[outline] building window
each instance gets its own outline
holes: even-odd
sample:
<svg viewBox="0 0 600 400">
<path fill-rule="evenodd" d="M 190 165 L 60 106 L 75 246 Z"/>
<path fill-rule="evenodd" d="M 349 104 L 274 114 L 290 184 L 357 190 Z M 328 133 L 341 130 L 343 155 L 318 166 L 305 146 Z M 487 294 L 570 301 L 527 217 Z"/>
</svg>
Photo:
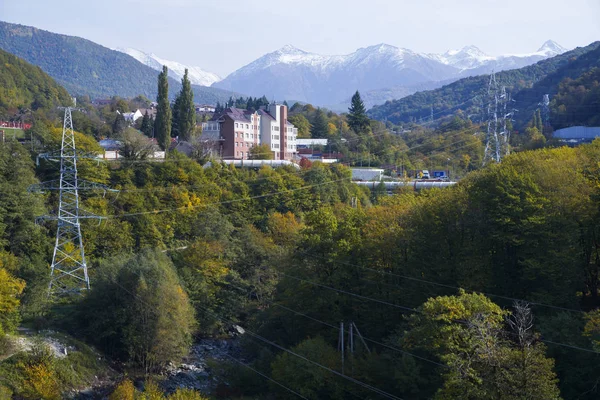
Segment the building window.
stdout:
<svg viewBox="0 0 600 400">
<path fill-rule="evenodd" d="M 236 121 L 235 126 L 237 128 L 238 128 L 238 124 Z"/>
</svg>

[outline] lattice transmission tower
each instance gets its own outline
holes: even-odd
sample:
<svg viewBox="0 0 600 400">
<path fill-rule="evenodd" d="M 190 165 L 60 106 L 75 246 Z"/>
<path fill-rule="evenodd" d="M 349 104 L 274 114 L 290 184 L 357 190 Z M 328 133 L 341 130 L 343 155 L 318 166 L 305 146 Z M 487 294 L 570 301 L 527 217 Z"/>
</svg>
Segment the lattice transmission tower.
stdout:
<svg viewBox="0 0 600 400">
<path fill-rule="evenodd" d="M 88 218 L 103 219 L 80 208 L 79 190 L 110 190 L 106 186 L 97 183 L 78 180 L 77 169 L 77 160 L 81 158 L 96 158 L 97 155 L 77 153 L 71 113 L 72 107 L 66 107 L 64 117 L 61 148 L 60 152 L 40 154 L 38 158 L 54 161 L 60 161 L 60 179 L 30 186 L 29 190 L 33 192 L 43 192 L 47 190 L 59 190 L 59 196 L 58 211 L 56 215 L 38 217 L 39 220 L 57 220 L 57 229 L 51 267 L 49 289 L 49 294 L 61 294 L 79 292 L 90 288 L 90 284 L 81 228 L 80 220 Z"/>
<path fill-rule="evenodd" d="M 506 91 L 506 87 L 500 87 L 496 79 L 495 72 L 491 73 L 487 93 L 487 128 L 486 139 L 483 162 L 484 165 L 493 162 L 499 163 L 503 157 L 510 153 L 510 135 L 508 122 L 512 119 L 513 111 L 509 110 L 510 96 Z"/>
<path fill-rule="evenodd" d="M 544 128 L 548 127 L 550 124 L 550 101 L 549 94 L 545 94 L 543 97 L 542 101 L 540 104 L 542 107 L 542 113 L 541 111 L 542 119 L 542 124 Z"/>
</svg>

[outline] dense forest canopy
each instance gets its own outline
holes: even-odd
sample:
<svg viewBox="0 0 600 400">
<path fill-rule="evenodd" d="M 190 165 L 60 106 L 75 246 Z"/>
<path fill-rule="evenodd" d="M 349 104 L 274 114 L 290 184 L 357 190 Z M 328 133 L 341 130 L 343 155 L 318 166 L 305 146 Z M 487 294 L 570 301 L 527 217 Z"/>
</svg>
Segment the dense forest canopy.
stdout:
<svg viewBox="0 0 600 400">
<path fill-rule="evenodd" d="M 67 105 L 71 103 L 71 99 L 67 92 L 38 67 L 32 65 L 13 55 L 0 49 L 0 119 L 8 119 L 19 112 L 26 109 L 33 110 L 44 108 L 48 109 L 60 105 Z"/>
</svg>

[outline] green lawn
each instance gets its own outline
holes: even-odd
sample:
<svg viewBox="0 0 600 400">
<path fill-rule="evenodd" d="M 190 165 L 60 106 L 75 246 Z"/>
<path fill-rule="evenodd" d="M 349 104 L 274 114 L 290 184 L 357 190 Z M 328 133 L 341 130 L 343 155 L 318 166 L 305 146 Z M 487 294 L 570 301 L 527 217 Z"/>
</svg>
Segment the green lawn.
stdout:
<svg viewBox="0 0 600 400">
<path fill-rule="evenodd" d="M 14 128 L 0 127 L 0 131 L 3 130 L 5 135 L 6 140 L 7 139 L 21 139 L 25 137 L 25 134 L 23 129 L 18 128 Z"/>
</svg>

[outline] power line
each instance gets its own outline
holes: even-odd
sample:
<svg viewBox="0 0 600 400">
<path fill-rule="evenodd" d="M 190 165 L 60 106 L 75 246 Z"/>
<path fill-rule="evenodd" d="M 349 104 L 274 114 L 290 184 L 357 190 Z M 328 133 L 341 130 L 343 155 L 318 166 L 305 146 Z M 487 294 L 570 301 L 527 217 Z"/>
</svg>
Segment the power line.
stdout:
<svg viewBox="0 0 600 400">
<path fill-rule="evenodd" d="M 279 382 L 264 374 L 259 371 L 248 364 L 247 364 L 236 358 L 226 353 L 225 352 L 225 356 L 231 359 L 247 368 L 248 368 L 253 371 L 259 375 L 272 382 L 283 388 L 293 394 L 303 399 L 308 400 L 308 399 L 297 392 Z"/>
<path fill-rule="evenodd" d="M 349 376 L 341 373 L 333 369 L 321 364 L 293 351 L 286 348 L 247 329 L 242 327 L 243 330 L 251 336 L 285 352 L 317 366 L 354 383 L 364 388 L 374 392 L 386 398 L 397 400 L 403 400 L 398 397 Z M 234 322 L 216 314 L 204 307 L 199 305 L 199 307 L 203 309 L 210 314 L 224 322 L 234 323 Z"/>
<path fill-rule="evenodd" d="M 371 339 L 367 337 L 363 336 L 364 340 L 381 346 L 391 350 L 399 352 L 405 354 L 441 367 L 448 368 L 448 366 L 432 360 L 423 357 L 384 343 Z M 274 304 L 272 305 L 286 310 L 293 313 L 322 324 L 338 331 L 339 327 L 310 316 L 308 315 L 279 304 Z"/>
<path fill-rule="evenodd" d="M 451 289 L 480 293 L 490 297 L 494 297 L 501 298 L 506 300 L 527 302 L 528 304 L 556 309 L 558 310 L 581 313 L 585 314 L 585 311 L 542 303 L 501 295 L 480 291 L 468 289 L 452 285 L 440 283 L 430 280 L 384 271 L 362 266 L 342 261 L 334 261 L 337 263 L 362 269 L 371 271 L 379 274 L 383 274 L 409 280 L 423 283 Z M 299 252 L 311 257 L 320 258 L 324 260 L 328 260 L 325 257 L 299 250 Z"/>
<path fill-rule="evenodd" d="M 291 277 L 298 280 L 304 282 L 330 290 L 349 295 L 355 297 L 375 302 L 397 308 L 399 308 L 418 313 L 423 313 L 420 310 L 404 306 L 398 305 L 381 300 L 372 298 L 367 296 L 359 295 L 355 293 L 335 288 L 295 277 Z M 562 343 L 544 340 L 545 339 L 540 339 L 541 342 L 547 343 L 559 346 L 580 350 L 597 354 L 600 354 L 600 352 L 570 345 Z M 505 332 L 511 334 L 512 332 L 501 330 L 501 332 Z M 290 276 L 280 272 L 280 274 L 290 277 Z M 465 321 L 457 321 L 460 322 L 467 322 Z"/>
<path fill-rule="evenodd" d="M 325 285 L 311 281 L 286 274 L 282 272 L 277 272 L 280 274 L 289 278 L 316 286 L 324 288 L 341 293 L 362 299 L 386 305 L 407 311 L 413 312 L 417 312 L 417 310 L 413 308 L 398 305 L 385 301 L 361 295 L 355 293 Z"/>
<path fill-rule="evenodd" d="M 349 376 L 340 373 L 330 368 L 283 347 L 243 327 L 242 328 L 246 334 L 247 333 L 256 338 L 279 349 L 302 359 L 306 361 L 354 383 L 358 385 L 374 392 L 384 397 L 395 400 L 402 400 L 402 399 L 370 385 Z M 128 293 L 144 303 L 148 307 L 150 307 L 150 312 L 156 312 L 153 308 L 136 294 L 128 290 L 115 280 L 114 276 L 111 281 Z M 224 322 L 227 322 L 235 325 L 235 322 L 216 314 L 205 307 L 198 305 L 198 306 L 214 317 Z"/>
</svg>

